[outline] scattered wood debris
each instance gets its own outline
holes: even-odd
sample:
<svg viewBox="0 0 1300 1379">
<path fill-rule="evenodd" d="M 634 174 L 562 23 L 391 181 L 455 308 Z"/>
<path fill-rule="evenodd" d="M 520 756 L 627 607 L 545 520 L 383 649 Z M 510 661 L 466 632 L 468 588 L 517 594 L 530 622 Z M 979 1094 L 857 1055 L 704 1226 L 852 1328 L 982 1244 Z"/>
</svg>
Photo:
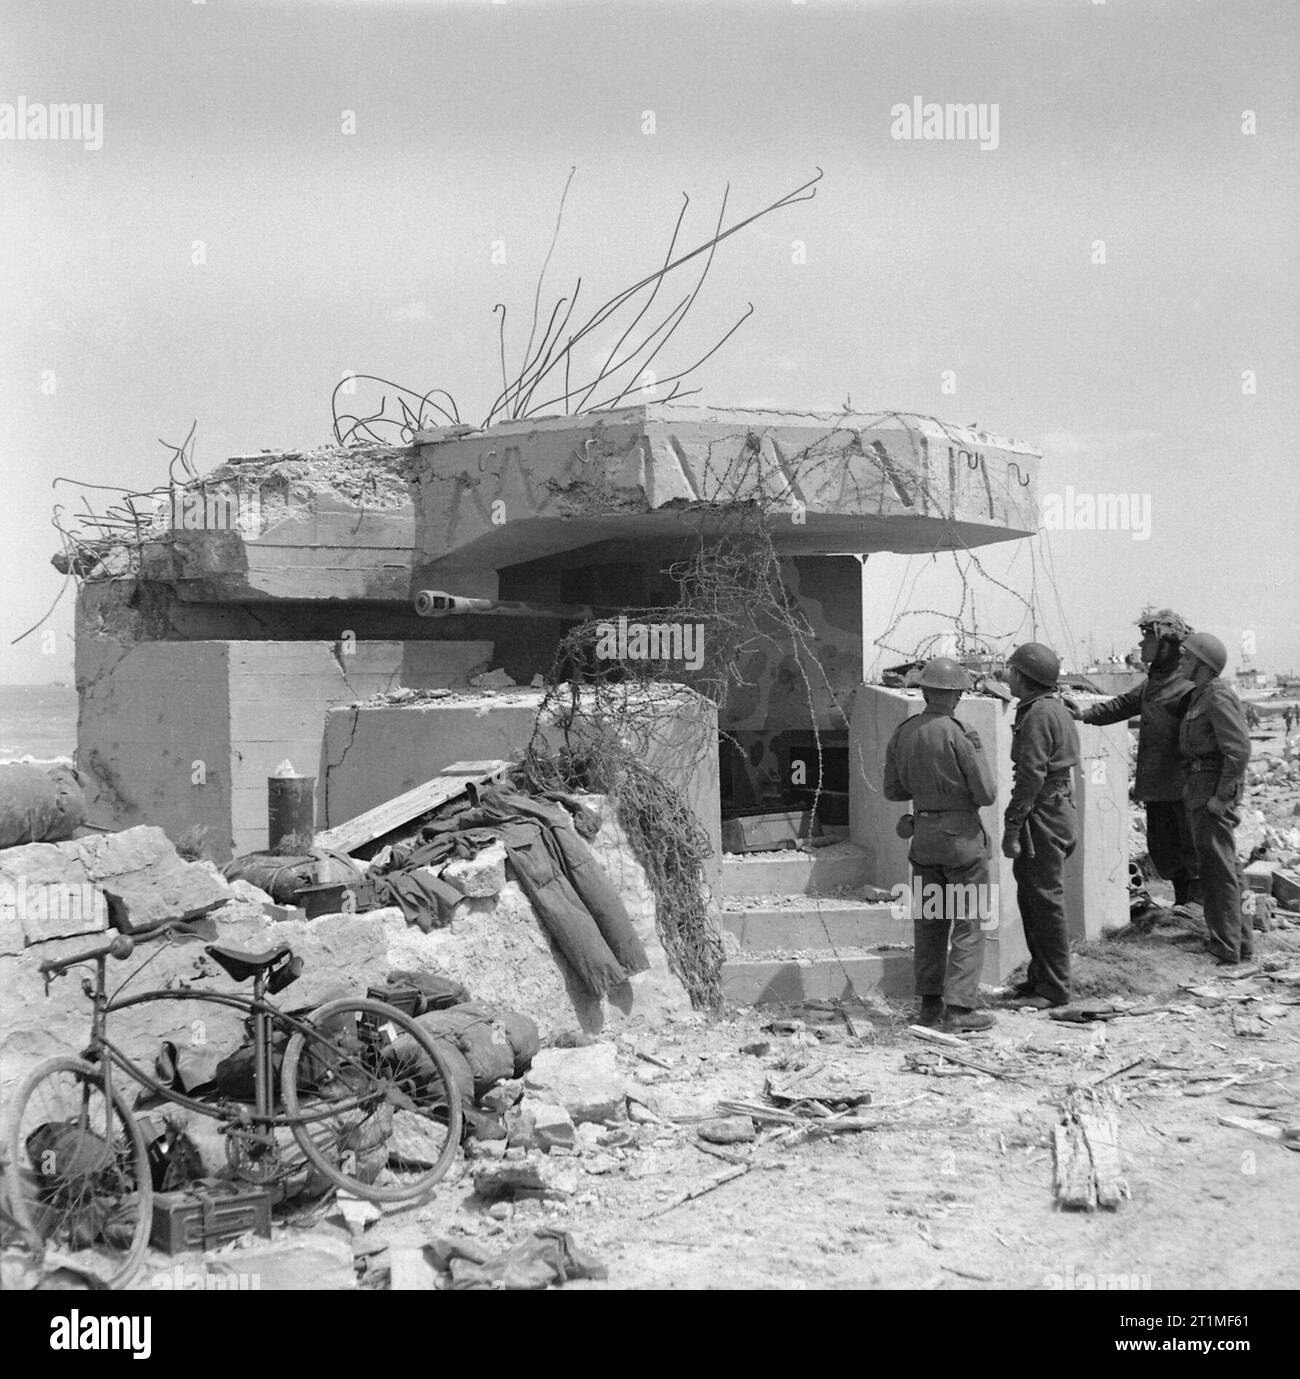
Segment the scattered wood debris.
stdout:
<svg viewBox="0 0 1300 1379">
<path fill-rule="evenodd" d="M 1054 1129 L 1055 1175 L 1054 1185 L 1057 1201 L 1062 1208 L 1091 1211 L 1099 1208 L 1115 1210 L 1129 1190 L 1121 1175 L 1119 1148 L 1119 1119 L 1117 1109 L 1108 1092 L 1089 1090 L 1071 1092 L 1063 1105 L 1063 1120 Z"/>
</svg>

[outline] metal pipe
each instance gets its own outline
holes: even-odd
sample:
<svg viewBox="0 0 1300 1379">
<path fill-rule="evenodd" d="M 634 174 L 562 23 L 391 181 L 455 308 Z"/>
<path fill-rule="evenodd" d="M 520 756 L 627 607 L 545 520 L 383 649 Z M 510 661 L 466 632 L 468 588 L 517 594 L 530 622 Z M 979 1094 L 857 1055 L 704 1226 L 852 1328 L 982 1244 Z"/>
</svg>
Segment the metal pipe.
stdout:
<svg viewBox="0 0 1300 1379">
<path fill-rule="evenodd" d="M 617 615 L 617 611 L 584 604 L 560 604 L 529 602 L 452 595 L 442 591 L 420 589 L 415 596 L 415 611 L 419 616 L 435 618 L 470 615 L 555 619 L 573 621 L 584 621 Z"/>
</svg>

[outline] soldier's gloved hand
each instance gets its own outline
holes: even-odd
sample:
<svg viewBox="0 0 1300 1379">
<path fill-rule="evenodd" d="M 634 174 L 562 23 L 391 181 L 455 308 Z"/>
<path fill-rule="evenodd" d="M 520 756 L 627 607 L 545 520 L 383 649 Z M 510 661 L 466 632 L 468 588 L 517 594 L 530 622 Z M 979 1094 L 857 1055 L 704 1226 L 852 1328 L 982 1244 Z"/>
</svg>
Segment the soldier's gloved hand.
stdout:
<svg viewBox="0 0 1300 1379">
<path fill-rule="evenodd" d="M 1077 720 L 1081 719 L 1083 712 L 1075 700 L 1068 697 L 1062 697 L 1062 702 L 1073 719 Z"/>
<path fill-rule="evenodd" d="M 1216 796 L 1209 799 L 1206 806 L 1209 813 L 1216 817 L 1221 817 L 1227 812 L 1229 808 L 1228 804 Z"/>
<path fill-rule="evenodd" d="M 1018 836 L 1018 831 L 1007 828 L 1003 834 L 1001 848 L 1002 854 L 1006 857 L 1013 860 L 1019 857 L 1021 851 Z"/>
</svg>

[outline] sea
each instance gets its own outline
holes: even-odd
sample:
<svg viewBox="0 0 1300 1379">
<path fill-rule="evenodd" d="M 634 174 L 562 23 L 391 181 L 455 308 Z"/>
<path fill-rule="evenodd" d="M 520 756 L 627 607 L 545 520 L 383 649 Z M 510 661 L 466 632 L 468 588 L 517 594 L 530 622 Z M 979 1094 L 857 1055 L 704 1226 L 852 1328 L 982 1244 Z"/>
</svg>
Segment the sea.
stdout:
<svg viewBox="0 0 1300 1379">
<path fill-rule="evenodd" d="M 41 765 L 70 762 L 77 743 L 77 693 L 72 685 L 0 685 L 0 763 L 23 762 Z"/>
</svg>

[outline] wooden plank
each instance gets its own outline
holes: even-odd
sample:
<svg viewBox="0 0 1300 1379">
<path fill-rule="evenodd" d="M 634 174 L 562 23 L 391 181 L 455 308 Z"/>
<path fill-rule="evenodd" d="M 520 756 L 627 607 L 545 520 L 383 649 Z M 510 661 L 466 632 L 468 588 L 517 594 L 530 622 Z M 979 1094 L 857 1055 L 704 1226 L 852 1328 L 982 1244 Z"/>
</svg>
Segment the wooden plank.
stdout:
<svg viewBox="0 0 1300 1379">
<path fill-rule="evenodd" d="M 455 762 L 433 779 L 371 809 L 340 825 L 315 834 L 315 846 L 346 853 L 383 836 L 464 793 L 469 783 L 481 784 L 505 771 L 512 764 L 502 760 Z"/>
<path fill-rule="evenodd" d="M 1072 1122 L 1054 1126 L 1055 1190 L 1057 1202 L 1062 1208 L 1093 1211 L 1097 1203 L 1096 1186 L 1092 1170 L 1092 1162 L 1086 1144 L 1077 1124 Z"/>
<path fill-rule="evenodd" d="M 1085 1115 L 1080 1117 L 1079 1126 L 1091 1160 L 1096 1189 L 1096 1200 L 1100 1207 L 1112 1210 L 1118 1209 L 1123 1193 L 1123 1187 L 1118 1140 L 1119 1127 L 1117 1117 Z"/>
</svg>

